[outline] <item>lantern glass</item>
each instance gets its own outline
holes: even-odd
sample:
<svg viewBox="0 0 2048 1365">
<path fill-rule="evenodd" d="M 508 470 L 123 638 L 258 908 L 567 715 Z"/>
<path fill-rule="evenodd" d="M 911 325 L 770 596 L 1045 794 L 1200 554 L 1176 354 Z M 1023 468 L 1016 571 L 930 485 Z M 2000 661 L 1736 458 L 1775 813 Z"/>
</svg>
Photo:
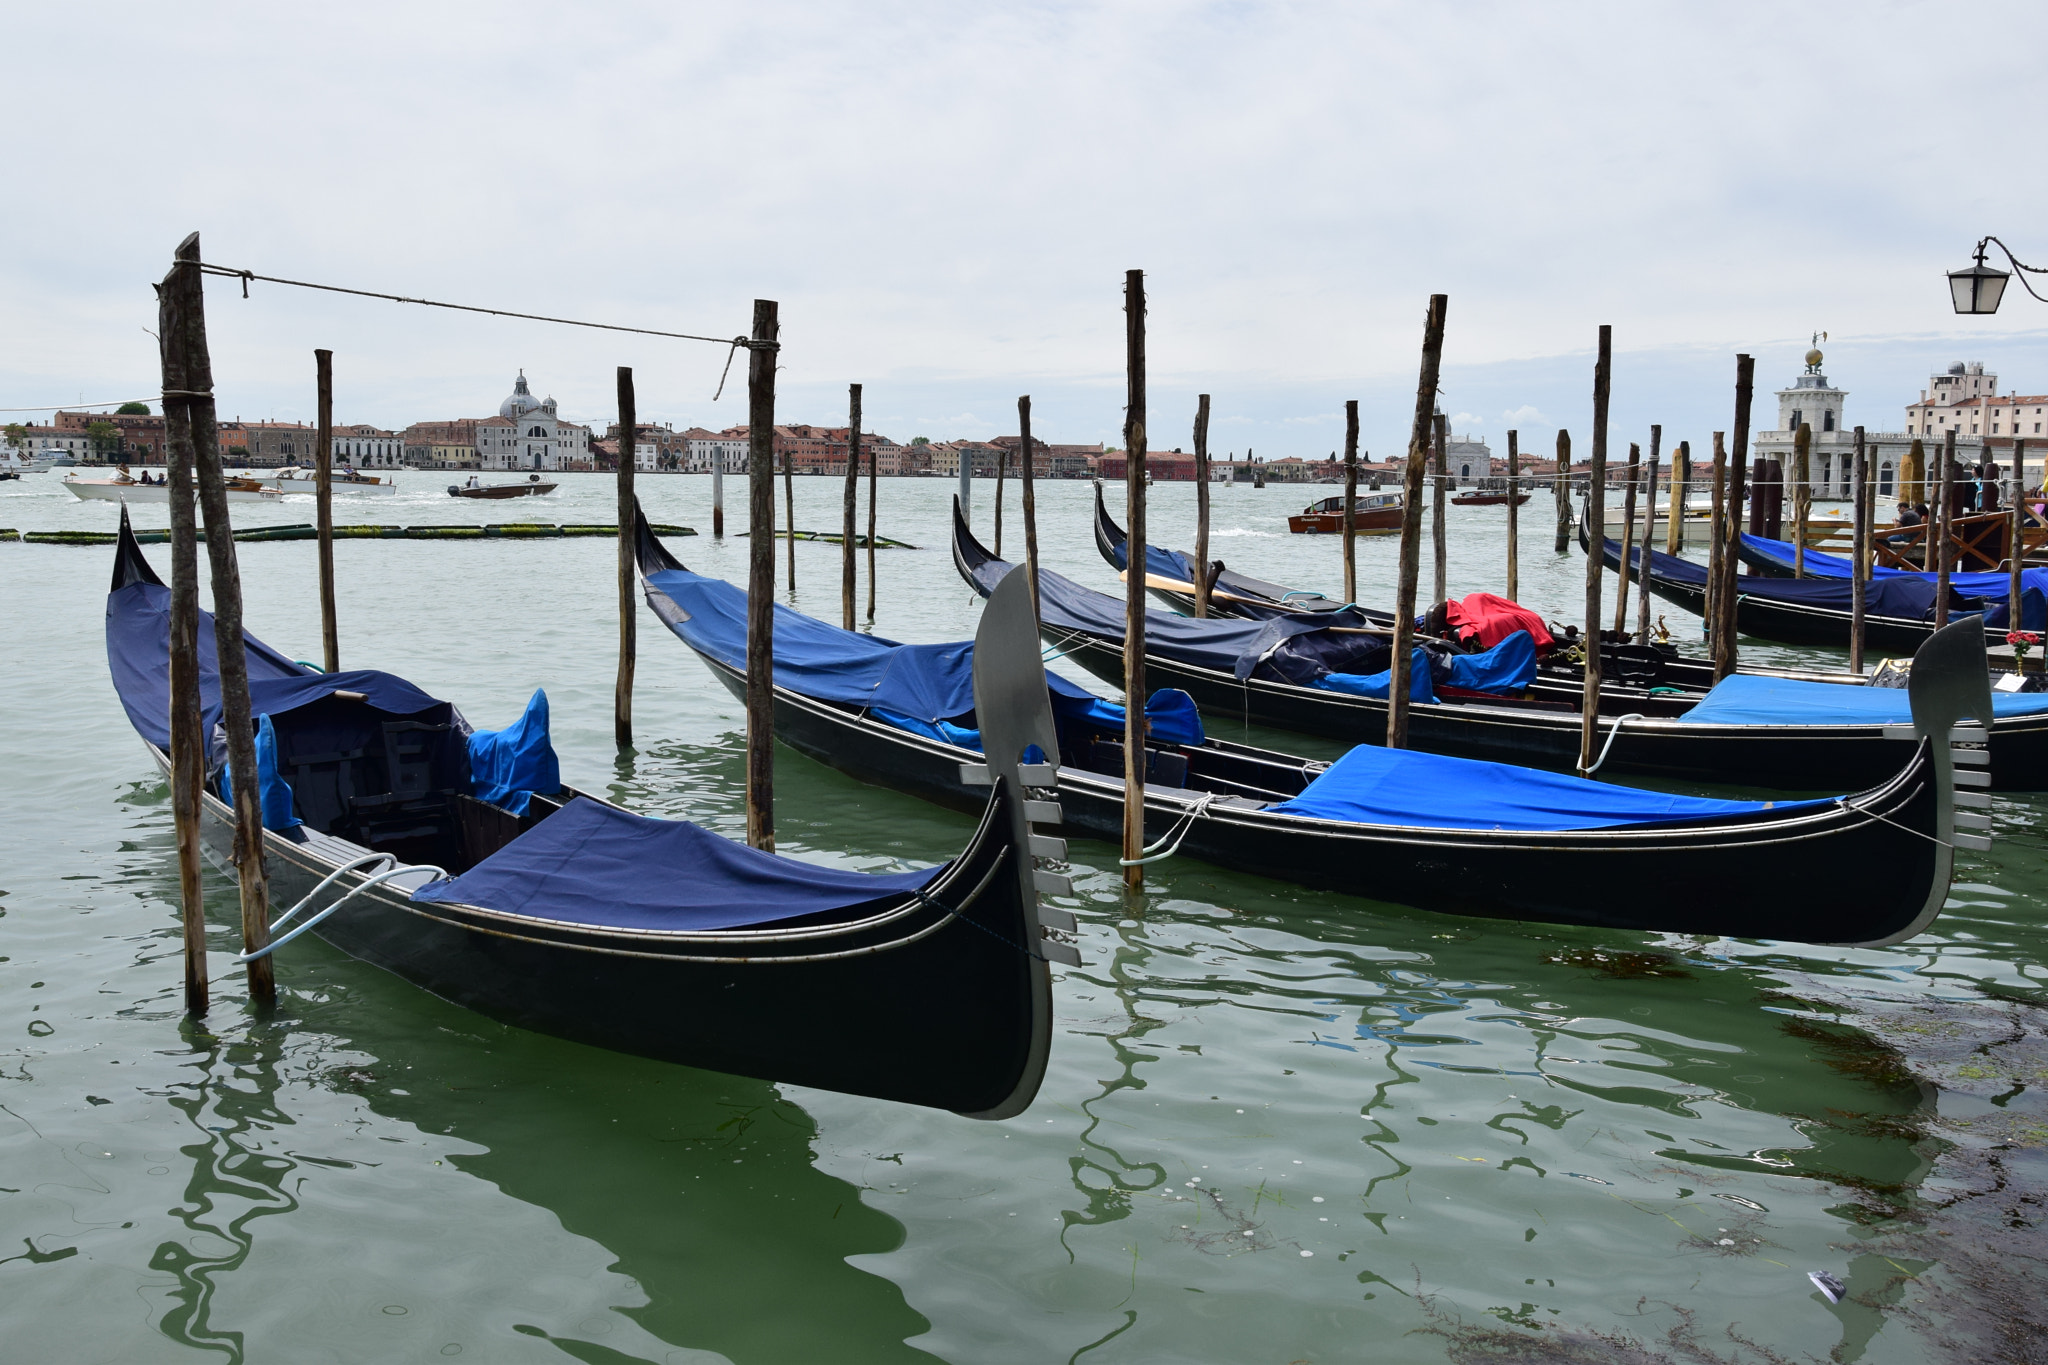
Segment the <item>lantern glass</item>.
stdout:
<svg viewBox="0 0 2048 1365">
<path fill-rule="evenodd" d="M 1949 273 L 1955 311 L 1959 314 L 1993 314 L 1997 312 L 2009 274 L 1984 265 L 1981 259 L 1973 267 Z"/>
</svg>

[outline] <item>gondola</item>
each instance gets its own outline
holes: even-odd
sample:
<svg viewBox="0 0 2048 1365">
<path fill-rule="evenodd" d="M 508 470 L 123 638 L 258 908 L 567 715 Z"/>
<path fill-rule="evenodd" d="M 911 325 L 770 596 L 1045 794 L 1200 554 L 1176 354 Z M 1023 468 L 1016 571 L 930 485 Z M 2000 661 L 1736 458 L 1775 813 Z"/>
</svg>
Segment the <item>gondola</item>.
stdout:
<svg viewBox="0 0 2048 1365">
<path fill-rule="evenodd" d="M 1772 803 L 1677 797 L 1497 764 L 1361 746 L 1330 765 L 1206 737 L 1182 693 L 1162 690 L 1148 701 L 1146 828 L 1159 847 L 1243 872 L 1458 916 L 1876 946 L 1920 933 L 1940 911 L 1951 876 L 1952 845 L 1982 850 L 1987 817 L 1951 806 L 1987 807 L 1989 798 L 1953 785 L 1979 785 L 1978 749 L 1950 752 L 1958 720 L 1991 712 L 1977 633 L 1963 629 L 1930 643 L 1912 674 L 1916 741 L 1891 746 L 1895 769 L 1870 790 L 1846 797 Z M 974 807 L 979 717 L 958 683 L 970 657 L 966 644 L 911 646 L 848 632 L 778 605 L 774 630 L 776 735 L 801 752 L 856 777 L 961 810 Z M 1056 724 L 1059 792 L 1068 830 L 1113 842 L 1121 836 L 1124 760 L 1122 711 L 1047 671 Z M 642 527 L 637 551 L 647 604 L 737 697 L 746 686 L 746 595 L 739 587 L 691 573 Z"/>
<path fill-rule="evenodd" d="M 1743 533 L 1737 553 L 1742 563 L 1752 570 L 1752 576 L 1790 580 L 1801 575 L 1797 546 L 1792 542 Z M 2021 628 L 2035 632 L 2048 627 L 2048 568 L 2023 566 L 2021 577 Z M 1989 571 L 1958 571 L 1950 574 L 1951 591 L 1970 598 L 2005 601 L 2009 608 L 2010 576 L 2007 568 Z M 1852 578 L 1853 560 L 1808 547 L 1804 555 L 1803 578 L 1846 582 Z M 1933 572 L 1877 565 L 1872 568 L 1869 580 L 1904 579 L 1933 584 L 1938 576 Z"/>
<path fill-rule="evenodd" d="M 1029 1105 L 1044 1073 L 1051 1032 L 1049 960 L 1079 961 L 1044 930 L 1073 927 L 1072 916 L 1037 907 L 1025 807 L 1014 768 L 983 789 L 977 827 L 958 858 L 937 868 L 887 875 L 840 871 L 747 848 L 687 822 L 643 818 L 559 782 L 540 693 L 517 727 L 477 735 L 454 707 L 389 674 L 363 669 L 323 675 L 248 636 L 246 645 L 264 796 L 266 864 L 277 905 L 303 900 L 326 941 L 454 1003 L 514 1025 L 608 1049 L 748 1076 L 1003 1119 Z M 168 774 L 168 593 L 123 523 L 107 611 L 108 656 L 118 696 L 155 762 Z M 203 800 L 202 833 L 210 855 L 225 863 L 233 847 L 233 809 L 222 800 L 218 740 Z M 211 617 L 199 624 L 206 734 L 221 716 Z M 1037 659 L 1027 603 L 1009 618 L 1009 652 Z M 1001 659 L 1003 619 L 990 615 L 983 649 Z"/>
<path fill-rule="evenodd" d="M 1795 580 L 1743 575 L 1736 580 L 1738 632 L 1778 643 L 1848 647 L 1852 628 L 1852 583 L 1846 579 L 1814 578 Z M 1875 577 L 1866 584 L 1865 647 L 1890 653 L 1909 654 L 1934 633 L 1934 583 L 1917 575 Z M 1704 615 L 1708 569 L 1691 561 L 1652 550 L 1648 570 L 1640 575 L 1654 594 L 1698 615 Z M 1952 614 L 1981 614 L 1986 637 L 2003 644 L 2008 613 L 2003 575 L 1989 575 L 2000 579 L 1996 591 L 1970 591 L 1952 582 Z M 1617 541 L 1603 537 L 1602 560 L 1608 569 L 1618 571 L 1622 556 Z M 1641 567 L 1642 547 L 1628 547 L 1632 578 Z M 1592 553 L 1582 522 L 1580 537 L 1582 549 Z"/>
<path fill-rule="evenodd" d="M 1704 696 L 1716 680 L 1711 662 L 1686 658 L 1671 647 L 1602 640 L 1603 692 L 1619 710 L 1675 715 Z M 1374 626 L 1392 627 L 1392 613 L 1340 602 L 1314 591 L 1292 588 L 1237 572 L 1213 561 L 1210 616 L 1261 620 L 1295 613 L 1353 612 Z M 1147 544 L 1147 593 L 1180 614 L 1194 614 L 1193 559 L 1183 552 Z M 1583 673 L 1579 665 L 1558 655 L 1540 656 L 1535 696 L 1578 705 Z M 1100 483 L 1095 488 L 1094 539 L 1102 558 L 1121 573 L 1128 557 L 1127 532 L 1109 515 Z M 1851 675 L 1821 673 L 1810 670 L 1757 670 L 1779 676 L 1812 680 L 1861 682 Z"/>
<path fill-rule="evenodd" d="M 1473 492 L 1454 496 L 1448 501 L 1455 506 L 1502 506 L 1512 502 L 1517 507 L 1524 505 L 1530 500 L 1531 495 L 1526 493 L 1511 495 L 1504 492 L 1496 493 Z"/>
<path fill-rule="evenodd" d="M 1901 692 L 1757 675 L 1736 675 L 1702 699 L 1680 700 L 1659 715 L 1656 696 L 1634 706 L 1603 692 L 1597 771 L 1798 791 L 1843 790 L 1875 785 L 1897 770 L 1909 712 Z M 1351 743 L 1383 744 L 1388 704 L 1381 698 L 1290 681 L 1272 664 L 1315 651 L 1317 634 L 1330 628 L 1330 614 L 1277 616 L 1269 620 L 1199 620 L 1153 612 L 1147 615 L 1146 668 L 1151 683 L 1187 692 L 1207 716 L 1256 723 Z M 1569 771 L 1579 762 L 1581 723 L 1579 706 L 1557 701 L 1459 696 L 1411 707 L 1408 720 L 1410 745 L 1431 752 Z M 1122 681 L 1124 603 L 1040 567 L 1040 633 L 1046 643 L 1113 687 Z M 1994 788 L 2038 791 L 2048 778 L 2048 696 L 2000 694 L 1990 742 Z M 1012 570 L 976 540 L 955 508 L 953 555 L 962 578 L 985 595 Z"/>
</svg>

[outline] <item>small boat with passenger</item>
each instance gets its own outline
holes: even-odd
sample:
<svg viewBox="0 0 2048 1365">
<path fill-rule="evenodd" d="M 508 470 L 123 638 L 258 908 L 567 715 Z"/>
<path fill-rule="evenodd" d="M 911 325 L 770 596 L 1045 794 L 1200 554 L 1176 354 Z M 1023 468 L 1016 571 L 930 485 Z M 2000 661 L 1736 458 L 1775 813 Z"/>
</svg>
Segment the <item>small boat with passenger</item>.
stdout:
<svg viewBox="0 0 2048 1365">
<path fill-rule="evenodd" d="M 542 481 L 540 474 L 531 474 L 527 483 L 485 485 L 473 474 L 464 484 L 447 486 L 447 493 L 453 497 L 498 500 L 529 496 L 541 496 L 553 493 L 559 486 L 556 482 Z"/>
<path fill-rule="evenodd" d="M 80 500 L 99 500 L 129 503 L 169 503 L 167 475 L 160 474 L 152 478 L 146 467 L 138 477 L 124 465 L 119 467 L 114 477 L 107 479 L 88 479 L 67 473 L 62 485 Z M 253 478 L 230 474 L 224 480 L 226 500 L 231 503 L 261 503 L 278 501 L 284 495 Z"/>
<path fill-rule="evenodd" d="M 397 481 L 360 472 L 349 466 L 343 465 L 332 469 L 329 476 L 331 492 L 338 494 L 384 496 L 395 495 Z M 317 492 L 318 476 L 315 468 L 299 466 L 285 466 L 272 475 L 272 481 L 283 493 L 308 494 Z"/>
</svg>

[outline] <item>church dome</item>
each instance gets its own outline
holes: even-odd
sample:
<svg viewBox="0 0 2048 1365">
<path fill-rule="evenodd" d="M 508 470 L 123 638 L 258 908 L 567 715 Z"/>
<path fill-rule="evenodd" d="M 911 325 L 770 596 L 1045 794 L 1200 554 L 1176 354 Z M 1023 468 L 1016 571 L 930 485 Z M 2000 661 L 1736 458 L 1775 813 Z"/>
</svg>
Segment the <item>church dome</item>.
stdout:
<svg viewBox="0 0 2048 1365">
<path fill-rule="evenodd" d="M 505 418 L 514 419 L 542 406 L 541 402 L 532 395 L 522 369 L 516 381 L 513 393 L 504 400 L 499 409 L 499 415 Z"/>
</svg>

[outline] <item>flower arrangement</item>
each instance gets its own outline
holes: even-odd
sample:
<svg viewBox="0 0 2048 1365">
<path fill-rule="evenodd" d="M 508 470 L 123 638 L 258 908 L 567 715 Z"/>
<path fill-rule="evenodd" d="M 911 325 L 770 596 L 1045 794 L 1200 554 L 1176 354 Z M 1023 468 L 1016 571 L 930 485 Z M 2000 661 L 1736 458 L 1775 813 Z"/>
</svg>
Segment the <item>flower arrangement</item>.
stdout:
<svg viewBox="0 0 2048 1365">
<path fill-rule="evenodd" d="M 2023 664 L 2030 647 L 2040 643 L 2041 637 L 2038 633 L 2022 631 L 2009 631 L 2005 637 L 2007 644 L 2013 648 L 2016 661 Z"/>
</svg>

